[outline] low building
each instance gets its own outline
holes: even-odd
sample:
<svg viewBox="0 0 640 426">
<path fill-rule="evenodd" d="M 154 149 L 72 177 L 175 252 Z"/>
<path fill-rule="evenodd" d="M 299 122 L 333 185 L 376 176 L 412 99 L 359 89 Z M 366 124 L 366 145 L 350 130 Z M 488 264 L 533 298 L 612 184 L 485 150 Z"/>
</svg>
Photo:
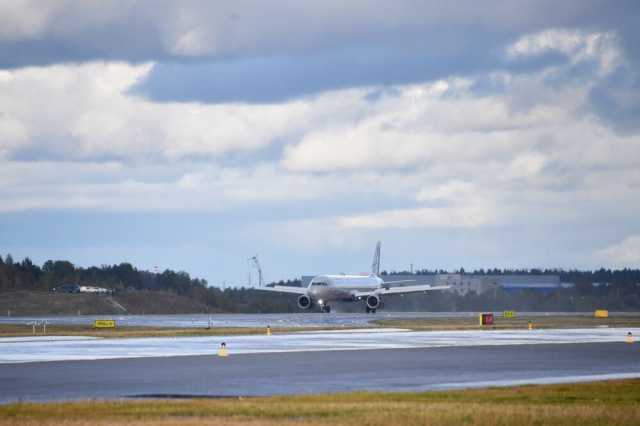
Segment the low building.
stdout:
<svg viewBox="0 0 640 426">
<path fill-rule="evenodd" d="M 552 292 L 564 288 L 561 283 L 559 275 L 491 275 L 486 277 L 489 283 L 491 283 L 506 291 L 516 291 L 531 290 L 543 292 Z"/>
<path fill-rule="evenodd" d="M 450 287 L 449 291 L 462 296 L 466 295 L 472 292 L 476 294 L 482 294 L 489 290 L 493 289 L 494 287 L 491 283 L 486 280 L 486 277 L 482 276 L 469 275 L 463 274 L 452 273 L 450 274 L 438 274 L 436 277 L 436 285 L 446 285 Z"/>
</svg>

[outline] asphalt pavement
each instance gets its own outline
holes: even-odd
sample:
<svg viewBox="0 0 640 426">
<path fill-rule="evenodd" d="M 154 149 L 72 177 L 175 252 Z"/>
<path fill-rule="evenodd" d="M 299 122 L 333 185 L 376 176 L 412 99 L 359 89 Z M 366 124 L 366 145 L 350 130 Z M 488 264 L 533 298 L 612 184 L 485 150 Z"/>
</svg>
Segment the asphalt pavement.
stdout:
<svg viewBox="0 0 640 426">
<path fill-rule="evenodd" d="M 342 392 L 359 390 L 410 391 L 474 387 L 528 383 L 550 383 L 626 377 L 640 377 L 640 343 L 608 343 L 535 344 L 355 350 L 255 353 L 233 354 L 227 357 L 219 357 L 214 353 L 207 355 L 59 361 L 0 364 L 0 402 L 141 397 L 210 397 Z"/>
</svg>

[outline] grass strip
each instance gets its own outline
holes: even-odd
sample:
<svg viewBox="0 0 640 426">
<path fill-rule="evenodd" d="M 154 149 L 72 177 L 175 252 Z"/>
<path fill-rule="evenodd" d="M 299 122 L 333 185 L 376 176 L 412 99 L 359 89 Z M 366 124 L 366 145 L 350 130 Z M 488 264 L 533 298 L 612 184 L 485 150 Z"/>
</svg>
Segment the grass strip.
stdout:
<svg viewBox="0 0 640 426">
<path fill-rule="evenodd" d="M 375 320 L 373 324 L 385 327 L 394 327 L 411 329 L 417 331 L 475 330 L 484 329 L 508 330 L 515 329 L 527 329 L 530 322 L 534 329 L 554 329 L 608 327 L 614 328 L 635 327 L 640 327 L 640 316 L 623 316 L 604 318 L 596 318 L 591 315 L 581 315 L 579 316 L 537 316 L 509 318 L 496 317 L 494 326 L 480 326 L 477 317 L 471 318 L 421 318 L 387 319 Z"/>
<path fill-rule="evenodd" d="M 0 406 L 0 425 L 74 425 L 102 424 L 136 426 L 141 425 L 179 425 L 212 424 L 229 425 L 282 424 L 335 425 L 388 425 L 392 424 L 415 425 L 433 424 L 452 425 L 640 425 L 640 380 L 632 379 L 576 384 L 540 385 L 456 391 L 410 393 L 377 393 L 361 392 L 341 394 L 232 399 L 86 401 L 59 403 L 20 403 Z"/>
<path fill-rule="evenodd" d="M 598 327 L 613 327 L 617 328 L 634 327 L 640 327 L 640 316 L 624 316 L 604 318 L 595 318 L 589 315 L 579 316 L 539 316 L 508 318 L 496 317 L 494 325 L 489 327 L 480 326 L 476 317 L 461 318 L 457 317 L 389 319 L 375 319 L 364 328 L 381 327 L 403 328 L 418 331 L 436 331 L 494 329 L 498 330 L 527 329 L 530 321 L 535 329 L 589 328 Z M 248 335 L 266 334 L 266 327 L 241 327 L 183 328 L 128 326 L 121 326 L 114 329 L 95 329 L 89 325 L 47 325 L 47 335 L 58 336 L 86 336 L 116 338 L 163 337 L 195 336 Z M 33 335 L 32 326 L 24 324 L 0 324 L 0 337 L 20 337 Z M 333 327 L 271 327 L 272 334 L 310 331 L 325 331 L 355 329 L 363 327 Z M 42 326 L 37 326 L 35 335 L 42 335 Z"/>
<path fill-rule="evenodd" d="M 191 336 L 208 336 L 255 335 L 266 334 L 266 327 L 243 327 L 181 328 L 159 327 L 123 326 L 112 329 L 107 328 L 97 329 L 87 325 L 47 325 L 46 336 L 88 336 L 110 338 L 170 337 Z M 0 337 L 24 337 L 33 336 L 33 330 L 31 325 L 13 324 L 0 324 Z M 271 327 L 272 334 L 306 331 L 335 330 L 345 330 L 349 327 Z M 37 326 L 35 336 L 43 336 L 42 326 Z"/>
</svg>

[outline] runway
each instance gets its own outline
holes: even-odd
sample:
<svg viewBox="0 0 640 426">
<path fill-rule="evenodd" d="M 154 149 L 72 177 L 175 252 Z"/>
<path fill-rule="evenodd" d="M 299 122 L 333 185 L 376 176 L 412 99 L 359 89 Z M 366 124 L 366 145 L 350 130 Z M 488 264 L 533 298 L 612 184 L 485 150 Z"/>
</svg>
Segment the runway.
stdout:
<svg viewBox="0 0 640 426">
<path fill-rule="evenodd" d="M 596 328 L 590 329 L 523 330 L 422 331 L 416 332 L 398 329 L 369 329 L 278 334 L 271 335 L 158 338 L 115 339 L 84 338 L 59 336 L 55 337 L 38 336 L 19 338 L 0 338 L 0 363 L 15 363 L 72 360 L 89 360 L 123 358 L 181 356 L 214 354 L 224 340 L 230 354 L 290 352 L 332 351 L 383 349 L 428 348 L 454 346 L 477 346 L 555 344 L 617 342 L 624 342 L 627 332 L 631 331 L 636 336 L 640 336 L 640 328 L 619 329 L 615 328 Z"/>
<path fill-rule="evenodd" d="M 621 343 L 584 343 L 580 344 L 553 344 L 370 350 L 362 351 L 331 351 L 243 354 L 221 358 L 214 355 L 31 363 L 0 365 L 0 402 L 61 400 L 95 398 L 204 396 L 208 397 L 341 392 L 361 390 L 408 391 L 532 383 L 552 383 L 640 376 L 640 346 Z"/>
<path fill-rule="evenodd" d="M 640 343 L 624 343 L 627 329 L 602 329 L 572 330 L 417 332 L 396 331 L 299 333 L 290 335 L 143 339 L 37 339 L 5 340 L 0 344 L 0 402 L 61 400 L 91 398 L 205 396 L 209 397 L 338 392 L 365 390 L 411 391 L 533 383 L 554 383 L 613 378 L 640 377 Z M 222 339 L 228 344 L 229 357 L 216 357 L 216 351 Z M 630 329 L 635 336 L 640 335 L 640 329 Z"/>
</svg>

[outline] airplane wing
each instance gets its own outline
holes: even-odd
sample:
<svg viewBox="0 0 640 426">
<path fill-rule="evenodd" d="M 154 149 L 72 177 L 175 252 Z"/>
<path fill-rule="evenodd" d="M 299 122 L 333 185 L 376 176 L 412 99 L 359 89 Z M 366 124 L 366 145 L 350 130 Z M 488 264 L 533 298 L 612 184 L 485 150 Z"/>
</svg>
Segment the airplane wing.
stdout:
<svg viewBox="0 0 640 426">
<path fill-rule="evenodd" d="M 279 286 L 277 285 L 272 287 L 253 287 L 252 289 L 254 290 L 267 291 L 283 293 L 296 294 L 300 295 L 307 294 L 307 287 Z"/>
<path fill-rule="evenodd" d="M 401 286 L 388 288 L 384 288 L 384 287 L 369 291 L 359 291 L 354 294 L 355 297 L 365 297 L 371 295 L 376 295 L 401 294 L 407 293 L 427 291 L 438 290 L 442 290 L 449 289 L 451 286 L 443 286 L 421 285 L 415 285 L 413 286 Z"/>
</svg>

